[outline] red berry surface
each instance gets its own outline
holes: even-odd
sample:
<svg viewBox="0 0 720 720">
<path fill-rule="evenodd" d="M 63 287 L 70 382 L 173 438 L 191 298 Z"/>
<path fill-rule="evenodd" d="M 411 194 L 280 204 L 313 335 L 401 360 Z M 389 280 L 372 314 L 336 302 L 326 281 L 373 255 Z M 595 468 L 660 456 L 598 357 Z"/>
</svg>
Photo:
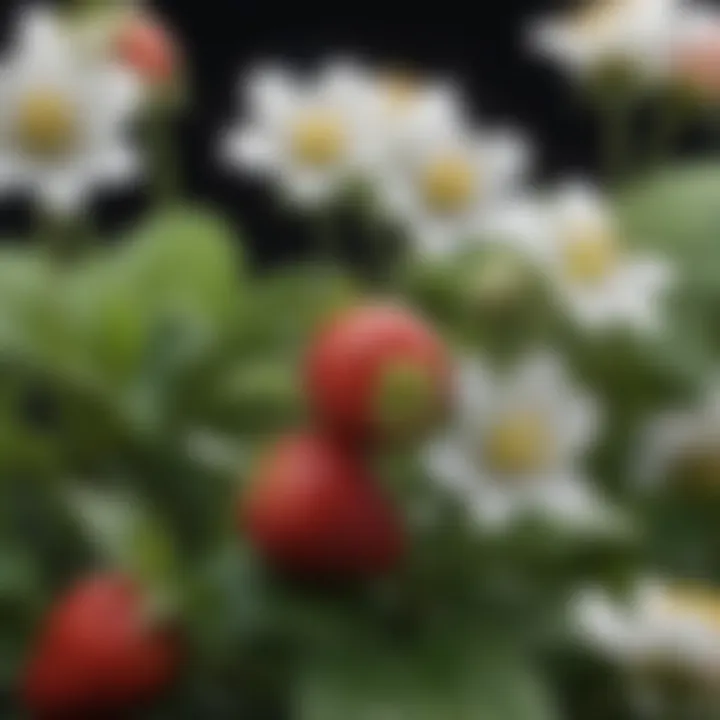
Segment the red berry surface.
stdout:
<svg viewBox="0 0 720 720">
<path fill-rule="evenodd" d="M 392 506 L 358 459 L 347 450 L 322 437 L 310 434 L 298 434 L 283 439 L 259 467 L 241 501 L 239 515 L 242 528 L 247 531 L 256 548 L 278 569 L 302 576 L 320 576 L 352 579 L 375 576 L 392 570 L 401 558 L 404 544 L 403 527 Z"/>
<path fill-rule="evenodd" d="M 23 691 L 26 705 L 32 716 L 41 720 L 52 719 L 110 718 L 150 699 L 165 688 L 175 677 L 180 661 L 179 643 L 171 633 L 154 628 L 150 619 L 145 613 L 144 599 L 131 580 L 120 574 L 94 575 L 80 582 L 51 610 L 26 672 Z"/>
<path fill-rule="evenodd" d="M 335 318 L 319 335 L 311 346 L 307 360 L 305 378 L 311 408 L 325 430 L 358 440 L 377 440 L 413 437 L 426 430 L 442 417 L 448 403 L 450 378 L 450 362 L 444 343 L 426 322 L 402 306 L 389 304 L 375 304 L 352 309 Z"/>
</svg>

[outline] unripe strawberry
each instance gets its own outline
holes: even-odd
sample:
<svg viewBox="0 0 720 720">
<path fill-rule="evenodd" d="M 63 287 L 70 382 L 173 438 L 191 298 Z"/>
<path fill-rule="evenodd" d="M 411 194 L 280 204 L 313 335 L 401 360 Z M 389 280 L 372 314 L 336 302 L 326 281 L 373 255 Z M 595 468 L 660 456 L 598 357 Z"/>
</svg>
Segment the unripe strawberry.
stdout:
<svg viewBox="0 0 720 720">
<path fill-rule="evenodd" d="M 344 579 L 360 579 L 386 573 L 396 566 L 403 552 L 404 536 L 402 524 L 389 503 L 362 464 L 352 453 L 323 437 L 309 434 L 286 436 L 261 464 L 241 500 L 238 515 L 241 529 L 246 531 L 259 553 L 278 569 L 295 575 Z"/>
<path fill-rule="evenodd" d="M 361 441 L 403 440 L 421 435 L 440 420 L 445 411 L 450 393 L 450 361 L 443 342 L 424 321 L 401 306 L 376 304 L 355 308 L 338 317 L 322 331 L 311 346 L 307 361 L 305 379 L 311 407 L 323 427 L 328 431 L 343 437 Z"/>
<path fill-rule="evenodd" d="M 714 20 L 704 24 L 694 32 L 682 34 L 676 43 L 671 59 L 671 72 L 675 79 L 683 87 L 695 95 L 697 99 L 716 102 L 720 99 L 720 21 Z"/>
<path fill-rule="evenodd" d="M 154 626 L 151 617 L 146 614 L 145 598 L 131 580 L 120 574 L 93 575 L 80 582 L 51 610 L 32 656 L 24 678 L 23 691 L 25 703 L 33 718 L 41 720 L 60 718 L 125 717 L 128 710 L 153 698 L 173 680 L 179 667 L 181 653 L 176 639 L 169 631 Z"/>
<path fill-rule="evenodd" d="M 149 84 L 166 84 L 174 78 L 178 70 L 179 54 L 175 40 L 164 25 L 150 16 L 142 15 L 132 15 L 119 29 L 116 39 L 116 50 L 121 60 Z"/>
</svg>

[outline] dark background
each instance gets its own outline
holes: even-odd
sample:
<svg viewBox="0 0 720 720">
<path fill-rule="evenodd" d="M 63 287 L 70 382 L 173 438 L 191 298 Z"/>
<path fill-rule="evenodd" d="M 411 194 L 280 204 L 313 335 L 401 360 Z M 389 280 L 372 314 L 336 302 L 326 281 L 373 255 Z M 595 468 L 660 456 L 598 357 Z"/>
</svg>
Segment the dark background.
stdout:
<svg viewBox="0 0 720 720">
<path fill-rule="evenodd" d="M 305 253 L 309 244 L 304 224 L 280 212 L 262 189 L 230 173 L 217 162 L 217 134 L 238 111 L 237 89 L 240 72 L 260 60 L 279 58 L 307 65 L 339 52 L 453 77 L 463 86 L 476 115 L 498 123 L 508 123 L 526 131 L 537 146 L 539 175 L 594 167 L 592 116 L 556 69 L 539 63 L 523 47 L 523 31 L 531 17 L 560 5 L 552 0 L 475 0 L 467 5 L 459 0 L 432 0 L 426 5 L 397 3 L 292 3 L 275 0 L 157 0 L 149 4 L 176 32 L 186 55 L 192 99 L 188 113 L 178 122 L 178 146 L 190 194 L 219 205 L 244 231 L 256 257 L 263 262 L 291 259 Z M 112 235 L 134 219 L 147 203 L 141 191 L 106 196 L 97 201 L 94 215 L 102 230 Z M 31 224 L 27 203 L 0 198 L 0 233 L 10 240 L 27 234 Z M 0 41 L 5 48 L 13 32 L 13 20 L 23 0 L 1 0 L 0 5 Z"/>
<path fill-rule="evenodd" d="M 213 160 L 212 140 L 222 122 L 236 112 L 238 73 L 258 60 L 279 58 L 307 65 L 339 52 L 453 77 L 463 86 L 474 111 L 495 121 L 510 123 L 526 129 L 538 141 L 540 166 L 545 173 L 568 167 L 586 167 L 594 162 L 589 123 L 560 74 L 536 62 L 522 47 L 523 29 L 532 16 L 558 5 L 547 0 L 475 0 L 466 4 L 459 0 L 432 0 L 428 3 L 404 4 L 396 1 L 361 3 L 278 3 L 271 0 L 210 0 L 192 3 L 167 0 L 154 5 L 173 24 L 184 42 L 193 67 L 196 104 L 185 129 L 192 190 L 220 202 L 253 237 L 260 259 L 290 258 L 309 245 L 297 224 L 278 211 L 262 190 L 223 171 Z"/>
<path fill-rule="evenodd" d="M 455 78 L 464 88 L 476 115 L 499 124 L 509 124 L 525 131 L 536 145 L 538 180 L 567 173 L 593 173 L 597 165 L 596 123 L 591 109 L 558 68 L 543 63 L 529 53 L 523 43 L 524 32 L 532 18 L 562 6 L 558 0 L 433 0 L 415 5 L 396 2 L 347 3 L 285 2 L 274 0 L 157 0 L 149 4 L 175 30 L 186 55 L 192 99 L 188 113 L 177 123 L 178 145 L 190 195 L 219 204 L 245 234 L 256 258 L 262 262 L 288 260 L 302 255 L 310 245 L 305 225 L 279 211 L 265 191 L 222 167 L 217 158 L 217 134 L 238 111 L 237 90 L 240 73 L 257 61 L 278 58 L 302 64 L 313 63 L 338 52 Z M 99 199 L 94 215 L 101 229 L 111 235 L 133 221 L 147 203 L 140 190 Z M 30 225 L 27 203 L 0 201 L 0 234 L 11 237 L 25 234 Z M 13 28 L 12 19 L 23 0 L 0 0 L 0 31 L 5 44 Z"/>
</svg>

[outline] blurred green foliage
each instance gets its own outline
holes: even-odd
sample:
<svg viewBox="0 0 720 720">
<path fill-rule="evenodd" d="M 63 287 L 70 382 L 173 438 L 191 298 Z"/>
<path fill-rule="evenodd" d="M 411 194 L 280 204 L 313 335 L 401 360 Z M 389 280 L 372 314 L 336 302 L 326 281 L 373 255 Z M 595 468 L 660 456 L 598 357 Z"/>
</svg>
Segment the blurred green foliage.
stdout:
<svg viewBox="0 0 720 720">
<path fill-rule="evenodd" d="M 431 720 L 549 720 L 566 716 L 552 693 L 580 676 L 588 697 L 600 697 L 609 680 L 588 659 L 561 652 L 543 665 L 548 638 L 563 630 L 561 609 L 568 590 L 581 581 L 624 582 L 648 558 L 677 572 L 720 578 L 714 512 L 700 513 L 670 497 L 650 503 L 637 495 L 631 454 L 637 431 L 655 410 L 692 397 L 717 360 L 720 289 L 720 172 L 709 166 L 674 169 L 626 189 L 616 201 L 623 226 L 636 247 L 663 251 L 678 264 L 680 282 L 669 303 L 669 331 L 659 339 L 618 334 L 598 340 L 584 337 L 554 315 L 543 280 L 517 259 L 488 249 L 443 262 L 408 263 L 386 289 L 420 306 L 460 348 L 500 360 L 549 342 L 563 349 L 575 371 L 604 399 L 608 430 L 591 465 L 610 495 L 643 520 L 644 533 L 572 543 L 556 529 L 529 525 L 509 545 L 476 538 L 464 525 L 461 510 L 439 494 L 411 449 L 378 459 L 388 487 L 399 499 L 413 540 L 405 572 L 371 587 L 316 588 L 275 576 L 236 535 L 233 501 L 257 455 L 273 437 L 305 420 L 299 372 L 305 345 L 317 325 L 362 294 L 361 281 L 337 268 L 313 262 L 259 274 L 243 258 L 242 243 L 212 211 L 198 206 L 160 210 L 112 246 L 97 247 L 75 263 L 57 262 L 35 246 L 0 250 L 0 616 L 0 685 L 10 699 L 28 646 L 53 595 L 81 572 L 109 558 L 142 573 L 150 585 L 174 589 L 191 653 L 185 674 L 171 694 L 138 718 L 242 717 L 271 712 L 301 720 Z M 68 499 L 79 488 L 111 495 L 121 489 L 143 509 L 122 552 L 97 541 Z M 706 548 L 699 567 L 688 567 L 684 544 Z M 433 523 L 417 522 L 416 511 L 433 507 Z M 13 703 L 0 701 L 0 716 L 13 718 Z"/>
</svg>

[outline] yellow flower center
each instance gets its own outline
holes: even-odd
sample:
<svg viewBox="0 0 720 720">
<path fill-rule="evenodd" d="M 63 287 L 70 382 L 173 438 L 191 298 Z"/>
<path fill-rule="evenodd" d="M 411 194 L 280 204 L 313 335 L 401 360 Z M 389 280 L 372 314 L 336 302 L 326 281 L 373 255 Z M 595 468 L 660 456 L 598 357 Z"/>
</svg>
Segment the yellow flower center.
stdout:
<svg viewBox="0 0 720 720">
<path fill-rule="evenodd" d="M 78 121 L 75 109 L 67 97 L 55 90 L 39 89 L 28 93 L 21 99 L 15 123 L 15 134 L 20 147 L 28 153 L 39 156 L 57 156 L 69 150 L 76 138 Z"/>
<path fill-rule="evenodd" d="M 631 0 L 586 0 L 583 7 L 575 13 L 574 22 L 575 27 L 581 32 L 591 34 L 595 34 L 612 25 L 616 18 L 619 10 L 628 5 Z"/>
<path fill-rule="evenodd" d="M 711 588 L 699 586 L 678 586 L 666 590 L 663 599 L 665 607 L 671 612 L 688 617 L 692 617 L 701 621 L 710 629 L 720 633 L 720 593 Z"/>
<path fill-rule="evenodd" d="M 389 72 L 382 75 L 379 80 L 380 88 L 386 104 L 387 110 L 393 115 L 404 113 L 411 106 L 418 96 L 419 88 L 417 80 L 411 74 L 400 72 Z"/>
<path fill-rule="evenodd" d="M 458 155 L 449 155 L 437 159 L 425 168 L 421 181 L 423 193 L 427 204 L 435 211 L 441 213 L 451 213 L 465 210 L 473 199 L 478 183 L 477 173 L 468 159 Z"/>
<path fill-rule="evenodd" d="M 490 468 L 498 472 L 510 474 L 523 474 L 541 471 L 547 466 L 551 458 L 553 442 L 546 422 L 540 414 L 531 412 L 521 412 L 509 416 L 496 423 L 482 439 L 484 456 Z"/>
<path fill-rule="evenodd" d="M 342 119 L 337 113 L 325 110 L 318 110 L 306 114 L 296 120 L 291 130 L 291 146 L 293 154 L 299 162 L 305 165 L 317 167 L 325 167 L 338 161 L 345 151 L 347 144 L 346 128 Z"/>
<path fill-rule="evenodd" d="M 566 275 L 572 281 L 583 284 L 596 284 L 607 278 L 616 267 L 618 259 L 617 244 L 614 237 L 604 229 L 596 228 L 573 233 L 565 241 L 563 249 L 563 259 Z"/>
</svg>

